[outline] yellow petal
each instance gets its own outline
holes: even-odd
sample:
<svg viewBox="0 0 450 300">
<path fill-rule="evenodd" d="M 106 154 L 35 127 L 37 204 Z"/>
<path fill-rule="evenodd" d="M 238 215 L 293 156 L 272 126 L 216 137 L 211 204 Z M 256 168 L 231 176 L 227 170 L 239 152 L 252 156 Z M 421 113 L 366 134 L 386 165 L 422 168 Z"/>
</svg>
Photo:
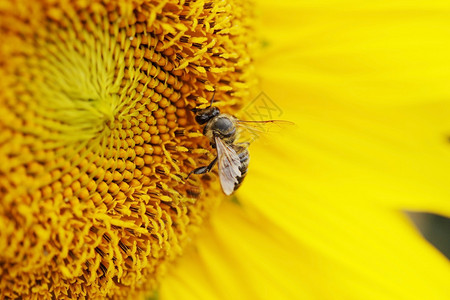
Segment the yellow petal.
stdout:
<svg viewBox="0 0 450 300">
<path fill-rule="evenodd" d="M 278 198 L 284 212 L 294 211 L 283 216 L 283 222 L 278 216 L 266 215 L 253 206 L 240 207 L 228 202 L 223 205 L 211 225 L 201 236 L 196 248 L 187 253 L 175 268 L 171 268 L 171 276 L 164 281 L 160 293 L 161 300 L 174 299 L 447 299 L 450 295 L 447 284 L 450 273 L 448 262 L 421 238 L 401 214 L 373 209 L 369 211 L 368 207 L 354 208 L 324 207 L 310 199 L 303 199 L 308 202 L 303 212 L 294 207 L 283 205 L 285 194 Z M 257 201 L 259 195 L 242 195 L 244 201 L 250 200 Z M 289 223 L 289 233 L 284 224 L 277 225 L 281 222 Z"/>
<path fill-rule="evenodd" d="M 312 190 L 318 190 L 328 198 L 351 203 L 365 201 L 381 203 L 390 207 L 432 211 L 450 215 L 450 206 L 447 174 L 450 167 L 450 144 L 447 137 L 450 132 L 448 81 L 450 69 L 450 41 L 444 31 L 450 25 L 445 13 L 450 8 L 447 2 L 439 1 L 429 4 L 423 1 L 399 2 L 379 1 L 369 4 L 352 1 L 308 1 L 272 3 L 261 2 L 262 30 L 268 46 L 258 66 L 262 89 L 282 113 L 276 116 L 297 123 L 297 131 L 286 133 L 286 144 L 282 147 L 293 149 L 287 159 L 297 167 L 298 180 L 305 183 Z M 252 165 L 256 165 L 255 156 L 256 149 L 252 146 Z M 274 140 L 273 143 L 282 144 L 283 140 Z"/>
<path fill-rule="evenodd" d="M 261 34 L 268 45 L 269 55 L 264 55 L 264 65 L 269 72 L 264 72 L 263 77 L 291 82 L 298 89 L 314 93 L 325 93 L 329 99 L 340 99 L 354 102 L 393 105 L 449 99 L 448 79 L 450 75 L 450 42 L 448 35 L 450 5 L 448 1 L 318 1 L 262 1 L 258 1 L 262 22 Z M 322 84 L 327 82 L 326 91 Z"/>
<path fill-rule="evenodd" d="M 256 178 L 260 179 L 261 172 L 268 176 L 277 177 L 282 181 L 291 180 L 306 191 L 315 193 L 328 201 L 351 205 L 362 203 L 377 203 L 397 209 L 428 210 L 443 214 L 450 215 L 450 192 L 447 173 L 450 168 L 450 145 L 445 137 L 442 124 L 450 122 L 442 116 L 450 109 L 450 105 L 422 105 L 402 110 L 393 107 L 382 110 L 368 109 L 363 107 L 320 100 L 316 103 L 303 101 L 304 105 L 291 103 L 285 106 L 283 118 L 295 122 L 296 126 L 271 135 L 269 142 L 255 142 L 251 147 L 251 162 L 249 176 L 242 188 L 251 190 L 248 182 Z M 286 85 L 266 81 L 267 90 L 273 99 L 283 99 L 283 89 Z M 300 94 L 294 89 L 290 95 L 295 98 Z"/>
</svg>

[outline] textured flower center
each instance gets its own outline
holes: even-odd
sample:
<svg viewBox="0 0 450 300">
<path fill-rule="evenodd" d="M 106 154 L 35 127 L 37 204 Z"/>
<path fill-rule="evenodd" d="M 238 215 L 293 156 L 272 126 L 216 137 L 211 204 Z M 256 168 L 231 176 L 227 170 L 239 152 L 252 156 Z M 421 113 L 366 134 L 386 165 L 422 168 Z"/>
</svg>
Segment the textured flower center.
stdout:
<svg viewBox="0 0 450 300">
<path fill-rule="evenodd" d="M 122 298 L 153 290 L 169 262 L 178 256 L 220 198 L 219 185 L 214 174 L 183 180 L 194 167 L 209 163 L 213 156 L 207 140 L 200 132 L 189 109 L 208 103 L 214 89 L 222 110 L 231 112 L 247 97 L 252 73 L 249 49 L 252 40 L 248 23 L 249 4 L 236 1 L 147 1 L 141 4 L 114 2 L 65 1 L 14 2 L 0 6 L 0 191 L 0 294 L 11 297 L 38 295 L 55 298 L 87 296 L 91 298 L 110 296 Z"/>
</svg>

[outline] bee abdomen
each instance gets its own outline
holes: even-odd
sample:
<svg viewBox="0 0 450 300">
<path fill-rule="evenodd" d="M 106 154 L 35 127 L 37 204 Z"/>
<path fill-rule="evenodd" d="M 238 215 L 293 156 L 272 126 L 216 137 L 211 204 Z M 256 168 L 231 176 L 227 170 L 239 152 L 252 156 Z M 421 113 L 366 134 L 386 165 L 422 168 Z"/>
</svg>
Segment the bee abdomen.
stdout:
<svg viewBox="0 0 450 300">
<path fill-rule="evenodd" d="M 237 179 L 237 183 L 235 184 L 234 189 L 235 191 L 239 188 L 243 181 L 247 173 L 250 159 L 249 153 L 246 147 L 240 146 L 238 146 L 236 150 L 238 154 L 240 160 L 240 164 L 239 169 L 241 173 L 241 176 L 236 178 Z"/>
</svg>

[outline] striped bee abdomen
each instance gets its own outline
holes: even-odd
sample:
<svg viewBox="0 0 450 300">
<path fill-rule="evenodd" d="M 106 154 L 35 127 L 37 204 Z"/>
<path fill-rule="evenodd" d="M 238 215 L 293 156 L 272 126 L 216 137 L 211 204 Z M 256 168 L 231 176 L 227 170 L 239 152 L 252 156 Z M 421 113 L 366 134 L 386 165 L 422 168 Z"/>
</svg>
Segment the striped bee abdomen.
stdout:
<svg viewBox="0 0 450 300">
<path fill-rule="evenodd" d="M 243 143 L 234 145 L 233 146 L 234 149 L 238 155 L 240 160 L 240 164 L 239 169 L 241 173 L 241 177 L 237 177 L 237 181 L 239 181 L 235 184 L 234 189 L 235 191 L 239 188 L 243 181 L 247 173 L 250 159 L 248 148 L 247 149 L 248 145 L 247 143 Z"/>
</svg>

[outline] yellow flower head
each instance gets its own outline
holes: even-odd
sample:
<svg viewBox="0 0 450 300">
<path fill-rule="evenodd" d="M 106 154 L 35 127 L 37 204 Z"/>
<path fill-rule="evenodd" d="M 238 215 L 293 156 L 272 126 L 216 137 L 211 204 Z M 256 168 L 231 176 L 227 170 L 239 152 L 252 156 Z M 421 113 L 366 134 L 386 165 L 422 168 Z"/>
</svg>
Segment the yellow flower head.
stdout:
<svg viewBox="0 0 450 300">
<path fill-rule="evenodd" d="M 215 90 L 222 111 L 234 112 L 248 96 L 253 80 L 250 52 L 252 46 L 250 6 L 246 1 L 32 1 L 7 1 L 0 5 L 0 226 L 0 297 L 73 298 L 131 297 L 155 288 L 168 263 L 180 254 L 199 226 L 218 201 L 219 184 L 214 174 L 183 180 L 188 173 L 211 159 L 210 147 L 192 117 L 191 108 L 206 106 Z"/>
</svg>

